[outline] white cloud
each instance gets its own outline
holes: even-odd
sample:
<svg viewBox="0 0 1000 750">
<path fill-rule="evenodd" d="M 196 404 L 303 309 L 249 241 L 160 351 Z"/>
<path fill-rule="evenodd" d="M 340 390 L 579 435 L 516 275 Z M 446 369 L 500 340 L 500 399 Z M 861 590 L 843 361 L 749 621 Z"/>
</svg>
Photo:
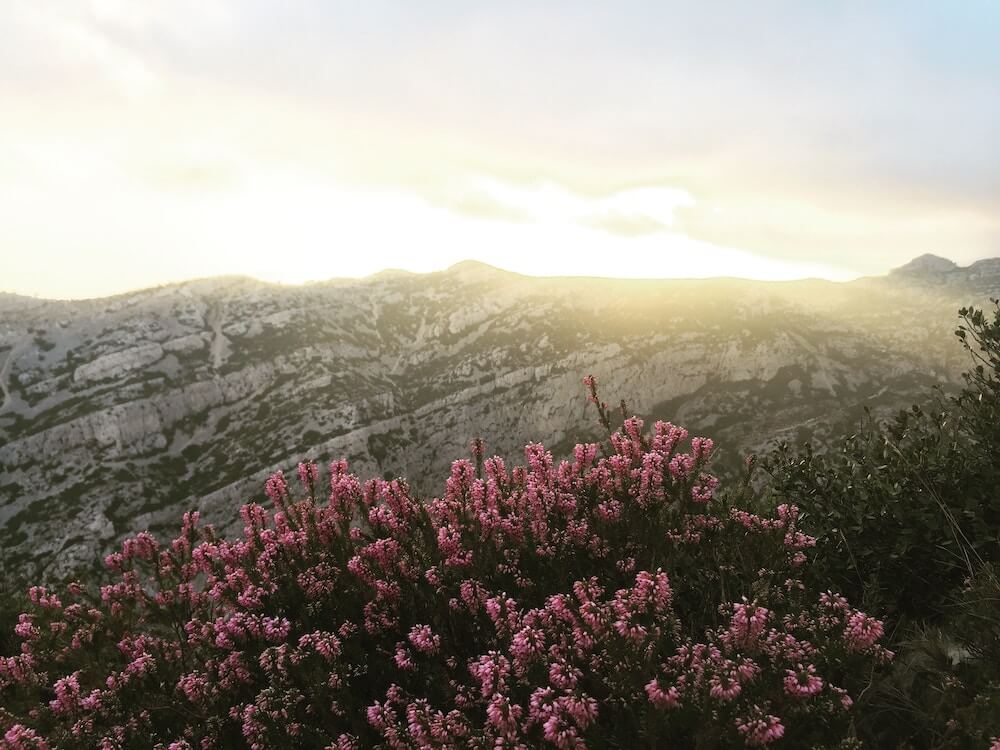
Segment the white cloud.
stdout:
<svg viewBox="0 0 1000 750">
<path fill-rule="evenodd" d="M 516 214 L 540 223 L 600 226 L 612 220 L 645 220 L 651 228 L 667 229 L 674 225 L 674 212 L 680 207 L 692 205 L 694 200 L 686 190 L 665 186 L 649 186 L 626 189 L 604 195 L 594 196 L 577 193 L 558 183 L 547 181 L 526 185 L 506 182 L 493 178 L 480 178 L 461 182 L 454 190 L 467 195 L 482 196 L 500 208 L 506 208 Z M 461 203 L 453 194 L 450 202 Z"/>
</svg>

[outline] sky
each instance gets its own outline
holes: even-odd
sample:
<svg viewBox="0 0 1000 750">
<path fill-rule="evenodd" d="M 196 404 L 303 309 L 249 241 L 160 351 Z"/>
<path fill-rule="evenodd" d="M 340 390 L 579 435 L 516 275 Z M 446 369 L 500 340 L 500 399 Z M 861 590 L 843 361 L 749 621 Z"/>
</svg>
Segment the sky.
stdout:
<svg viewBox="0 0 1000 750">
<path fill-rule="evenodd" d="M 448 0 L 0 0 L 0 291 L 60 298 L 99 296 L 196 277 L 238 273 L 285 283 L 370 274 L 389 267 L 431 272 L 469 258 L 527 274 L 644 277 L 848 278 L 881 273 L 927 251 L 964 263 L 1000 254 L 1000 3 L 989 0 L 953 2 L 739 2 Z"/>
</svg>

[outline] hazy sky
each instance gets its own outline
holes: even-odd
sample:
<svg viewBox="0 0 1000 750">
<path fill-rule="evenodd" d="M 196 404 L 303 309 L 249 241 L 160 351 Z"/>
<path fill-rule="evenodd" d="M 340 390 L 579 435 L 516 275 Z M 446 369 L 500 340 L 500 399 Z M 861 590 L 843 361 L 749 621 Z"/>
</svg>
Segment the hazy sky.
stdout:
<svg viewBox="0 0 1000 750">
<path fill-rule="evenodd" d="M 661 0 L 444 2 L 397 0 L 0 0 L 0 290 L 48 296 L 93 296 L 197 276 L 239 273 L 282 282 L 364 275 L 390 266 L 431 271 L 470 257 L 525 273 L 635 276 L 850 277 L 883 271 L 928 251 L 965 263 L 1000 252 L 1000 2 L 665 2 Z"/>
</svg>

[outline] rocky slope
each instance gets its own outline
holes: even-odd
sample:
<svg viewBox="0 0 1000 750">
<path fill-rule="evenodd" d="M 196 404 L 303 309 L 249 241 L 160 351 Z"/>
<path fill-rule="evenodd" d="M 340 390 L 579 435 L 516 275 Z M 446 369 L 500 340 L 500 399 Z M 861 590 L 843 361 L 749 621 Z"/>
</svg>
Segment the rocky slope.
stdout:
<svg viewBox="0 0 1000 750">
<path fill-rule="evenodd" d="M 424 493 L 438 492 L 451 460 L 465 453 L 470 437 L 483 436 L 492 451 L 513 456 L 529 439 L 564 448 L 573 440 L 594 433 L 580 379 L 590 371 L 599 377 L 606 399 L 626 398 L 634 411 L 704 430 L 730 449 L 720 460 L 735 464 L 741 451 L 759 450 L 774 438 L 823 440 L 867 405 L 882 411 L 904 406 L 929 384 L 953 385 L 967 362 L 952 335 L 957 307 L 1000 294 L 1000 258 L 962 267 L 927 255 L 884 277 L 850 282 L 628 281 L 529 278 L 468 262 L 428 276 L 389 271 L 366 279 L 285 288 L 241 278 L 203 280 L 96 300 L 64 302 L 0 295 L 0 572 L 57 575 L 92 562 L 125 534 L 146 528 L 162 533 L 174 528 L 181 510 L 195 508 L 221 527 L 231 523 L 240 502 L 260 496 L 261 479 L 274 468 L 291 468 L 299 458 L 347 457 L 360 474 L 408 476 Z"/>
</svg>

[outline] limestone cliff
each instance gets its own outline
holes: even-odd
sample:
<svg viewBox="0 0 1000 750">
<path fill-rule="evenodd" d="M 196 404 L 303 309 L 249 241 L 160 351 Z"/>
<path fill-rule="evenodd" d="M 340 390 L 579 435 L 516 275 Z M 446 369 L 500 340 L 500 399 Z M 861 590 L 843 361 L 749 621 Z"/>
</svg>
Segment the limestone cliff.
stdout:
<svg viewBox="0 0 1000 750">
<path fill-rule="evenodd" d="M 285 288 L 236 277 L 192 282 L 97 300 L 66 302 L 0 296 L 0 562 L 9 570 L 55 575 L 93 562 L 123 535 L 145 528 L 172 531 L 182 510 L 199 507 L 217 525 L 230 524 L 240 503 L 260 496 L 261 479 L 276 468 L 291 468 L 299 458 L 348 458 L 362 475 L 406 475 L 424 493 L 439 492 L 450 461 L 466 452 L 469 438 L 483 436 L 491 450 L 513 457 L 527 441 L 542 440 L 558 449 L 594 432 L 580 381 L 587 372 L 597 375 L 608 398 L 625 398 L 637 413 L 674 420 L 713 435 L 724 447 L 720 461 L 735 465 L 741 451 L 760 450 L 773 438 L 826 440 L 840 421 L 853 419 L 865 404 L 883 412 L 903 406 L 930 384 L 953 385 L 966 362 L 952 335 L 957 307 L 1000 293 L 1000 262 L 983 261 L 966 268 L 926 257 L 890 276 L 853 282 L 641 281 L 529 278 L 468 262 L 434 275 L 387 273 L 363 279 Z"/>
</svg>

